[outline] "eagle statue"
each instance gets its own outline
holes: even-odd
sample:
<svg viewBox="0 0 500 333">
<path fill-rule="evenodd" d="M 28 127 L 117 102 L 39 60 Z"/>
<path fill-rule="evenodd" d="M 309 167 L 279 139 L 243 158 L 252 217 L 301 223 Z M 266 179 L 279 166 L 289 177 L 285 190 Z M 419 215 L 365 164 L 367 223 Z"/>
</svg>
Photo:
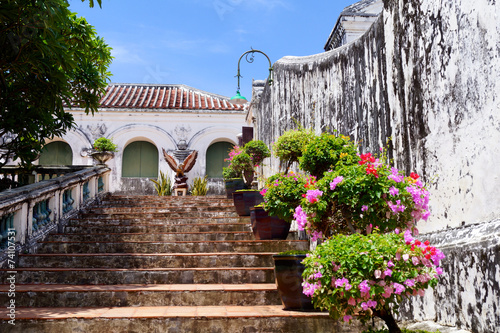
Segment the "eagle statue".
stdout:
<svg viewBox="0 0 500 333">
<path fill-rule="evenodd" d="M 187 181 L 188 177 L 185 176 L 185 173 L 189 172 L 195 165 L 198 153 L 197 151 L 194 151 L 186 157 L 182 163 L 178 164 L 175 158 L 167 153 L 164 148 L 163 150 L 162 148 L 164 157 L 170 167 L 176 174 L 174 186 L 174 189 L 179 188 L 187 188 Z"/>
</svg>

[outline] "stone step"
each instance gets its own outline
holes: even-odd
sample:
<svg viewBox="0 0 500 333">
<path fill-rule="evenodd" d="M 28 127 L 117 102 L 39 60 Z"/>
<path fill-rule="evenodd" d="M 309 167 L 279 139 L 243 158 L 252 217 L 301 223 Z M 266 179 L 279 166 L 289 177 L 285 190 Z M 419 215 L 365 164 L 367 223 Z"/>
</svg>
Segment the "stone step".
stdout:
<svg viewBox="0 0 500 333">
<path fill-rule="evenodd" d="M 108 207 L 94 207 L 83 212 L 83 214 L 112 214 L 116 213 L 120 214 L 131 213 L 173 213 L 204 212 L 234 212 L 235 208 L 233 203 L 225 205 L 211 205 L 175 206 L 152 206 L 130 207 L 127 206 L 121 207 L 112 206 Z"/>
<path fill-rule="evenodd" d="M 137 253 L 87 254 L 76 253 L 68 254 L 19 254 L 19 266 L 27 268 L 32 267 L 54 268 L 73 267 L 100 268 L 175 268 L 202 267 L 274 267 L 272 256 L 275 253 L 238 253 L 231 252 L 227 253 L 191 253 L 145 254 Z"/>
<path fill-rule="evenodd" d="M 357 321 L 351 325 L 330 319 L 327 312 L 306 312 L 284 311 L 281 305 L 241 306 L 229 306 L 174 306 L 140 307 L 93 307 L 71 308 L 16 308 L 16 317 L 15 326 L 9 327 L 9 332 L 17 333 L 40 332 L 105 332 L 110 333 L 133 332 L 223 332 L 245 333 L 254 332 L 293 333 L 360 332 L 365 328 Z M 0 320 L 5 321 L 11 320 L 3 310 L 0 314 Z"/>
<path fill-rule="evenodd" d="M 134 285 L 129 284 L 113 285 L 30 285 L 16 284 L 16 305 L 23 307 L 50 307 L 56 304 L 68 307 L 105 307 L 128 306 L 209 306 L 232 305 L 277 305 L 282 304 L 275 284 L 166 284 L 146 285 L 142 284 Z M 0 285 L 0 304 L 9 304 L 8 285 Z"/>
<path fill-rule="evenodd" d="M 104 218 L 90 217 L 85 218 L 71 219 L 68 223 L 68 225 L 92 224 L 100 225 L 109 224 L 131 225 L 138 224 L 145 225 L 152 224 L 156 225 L 177 224 L 209 224 L 232 223 L 251 223 L 250 217 L 228 217 L 222 216 L 220 217 L 181 217 L 159 218 L 146 218 L 142 217 L 128 218 L 108 217 Z"/>
<path fill-rule="evenodd" d="M 107 224 L 83 223 L 78 225 L 74 224 L 64 227 L 64 231 L 67 233 L 87 233 L 91 234 L 98 233 L 114 233 L 118 232 L 125 233 L 158 233 L 181 232 L 191 231 L 194 232 L 223 232 L 250 231 L 252 227 L 247 223 L 222 223 L 218 224 L 214 223 L 206 224 L 180 224 L 176 225 L 156 224 L 142 224 L 124 225 L 113 222 Z"/>
<path fill-rule="evenodd" d="M 173 268 L 136 268 L 132 269 L 116 268 L 80 268 L 76 267 L 66 268 L 45 268 L 41 267 L 27 268 L 17 268 L 16 283 L 25 284 L 71 284 L 75 285 L 96 284 L 220 284 L 239 284 L 272 283 L 275 281 L 274 274 L 274 267 L 221 267 Z M 0 275 L 8 270 L 1 269 Z"/>
<path fill-rule="evenodd" d="M 249 240 L 253 239 L 253 235 L 251 231 L 239 232 L 188 232 L 166 233 L 112 233 L 114 234 L 105 233 L 79 234 L 75 233 L 71 234 L 52 234 L 47 237 L 46 241 L 69 242 L 80 241 L 87 242 L 91 241 L 98 242 L 135 242 L 146 241 L 150 242 L 177 241 L 221 241 L 244 240 Z"/>
<path fill-rule="evenodd" d="M 37 253 L 195 253 L 228 252 L 278 252 L 287 251 L 292 249 L 299 250 L 307 250 L 309 246 L 308 241 L 296 240 L 251 240 L 249 241 L 223 241 L 173 242 L 90 242 L 39 242 L 40 246 Z"/>
<path fill-rule="evenodd" d="M 140 211 L 124 213 L 119 212 L 113 213 L 86 213 L 81 216 L 86 219 L 94 219 L 138 219 L 136 218 L 145 219 L 157 219 L 180 218 L 200 218 L 223 217 L 225 218 L 230 217 L 234 217 L 236 218 L 240 216 L 234 211 L 222 211 L 219 210 L 215 211 L 199 211 L 181 212 L 183 211 L 175 212 L 140 212 Z"/>
</svg>

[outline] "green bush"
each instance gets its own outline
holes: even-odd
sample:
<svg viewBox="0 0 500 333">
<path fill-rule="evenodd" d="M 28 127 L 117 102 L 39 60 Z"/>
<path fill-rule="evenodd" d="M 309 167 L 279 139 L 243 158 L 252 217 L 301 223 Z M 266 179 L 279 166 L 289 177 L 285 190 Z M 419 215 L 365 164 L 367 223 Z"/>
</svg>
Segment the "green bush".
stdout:
<svg viewBox="0 0 500 333">
<path fill-rule="evenodd" d="M 111 139 L 107 139 L 107 138 L 102 137 L 96 140 L 95 140 L 93 144 L 93 148 L 97 151 L 102 152 L 116 152 L 117 150 L 117 145 L 113 143 Z"/>
<path fill-rule="evenodd" d="M 311 140 L 315 136 L 312 130 L 299 129 L 297 130 L 290 130 L 285 132 L 278 138 L 273 147 L 274 152 L 276 156 L 280 159 L 280 162 L 285 164 L 285 174 L 287 173 L 290 167 L 294 162 L 298 162 L 302 154 L 305 147 Z"/>
<path fill-rule="evenodd" d="M 228 180 L 237 178 L 241 178 L 241 173 L 237 173 L 239 172 L 230 166 L 228 167 L 223 167 L 223 173 L 222 171 L 223 178 L 224 180 Z"/>
<path fill-rule="evenodd" d="M 259 140 L 250 140 L 243 148 L 244 153 L 248 154 L 250 157 L 254 166 L 257 166 L 261 164 L 264 159 L 271 156 L 270 151 L 267 146 L 263 141 Z"/>
<path fill-rule="evenodd" d="M 301 157 L 299 159 L 299 167 L 314 176 L 318 179 L 322 178 L 324 173 L 341 165 L 349 165 L 357 163 L 359 159 L 357 155 L 357 145 L 353 142 L 347 136 L 341 135 L 338 136 L 326 133 L 322 133 L 322 134 L 311 139 L 305 147 Z"/>
</svg>

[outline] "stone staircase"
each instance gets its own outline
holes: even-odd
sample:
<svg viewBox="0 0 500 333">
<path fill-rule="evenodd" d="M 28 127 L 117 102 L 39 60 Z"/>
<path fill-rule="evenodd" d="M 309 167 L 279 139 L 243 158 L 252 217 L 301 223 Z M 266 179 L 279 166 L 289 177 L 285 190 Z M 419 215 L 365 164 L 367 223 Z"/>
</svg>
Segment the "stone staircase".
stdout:
<svg viewBox="0 0 500 333">
<path fill-rule="evenodd" d="M 0 315 L 0 332 L 297 332 L 350 332 L 352 328 L 331 320 L 326 313 L 283 311 L 275 285 L 272 254 L 291 249 L 307 249 L 307 241 L 297 240 L 292 233 L 287 241 L 255 241 L 251 231 L 249 217 L 241 218 L 235 213 L 232 201 L 221 197 L 154 197 L 108 196 L 97 206 L 93 207 L 69 222 L 62 234 L 53 234 L 41 243 L 37 254 L 20 254 L 15 283 L 15 326 L 8 323 L 9 318 L 4 310 Z M 7 305 L 12 298 L 8 296 L 9 286 L 3 278 L 0 287 L 0 304 Z M 4 269 L 0 273 L 6 276 L 8 270 Z"/>
</svg>

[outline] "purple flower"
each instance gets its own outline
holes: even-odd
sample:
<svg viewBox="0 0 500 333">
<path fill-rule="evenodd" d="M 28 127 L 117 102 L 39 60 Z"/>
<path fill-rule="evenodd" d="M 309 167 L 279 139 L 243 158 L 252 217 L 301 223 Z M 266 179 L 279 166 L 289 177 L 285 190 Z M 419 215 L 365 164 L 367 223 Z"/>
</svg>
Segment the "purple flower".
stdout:
<svg viewBox="0 0 500 333">
<path fill-rule="evenodd" d="M 334 284 L 335 284 L 335 287 L 339 288 L 344 286 L 345 290 L 350 290 L 352 287 L 352 285 L 350 285 L 348 279 L 344 278 L 340 279 L 337 279 Z"/>
<path fill-rule="evenodd" d="M 300 205 L 296 207 L 294 215 L 294 218 L 297 223 L 298 227 L 298 230 L 304 230 L 307 224 L 307 214 L 303 211 L 301 206 Z"/>
<path fill-rule="evenodd" d="M 395 266 L 393 262 L 392 261 L 388 261 L 387 266 L 388 267 L 394 267 Z"/>
<path fill-rule="evenodd" d="M 395 290 L 394 293 L 399 295 L 403 292 L 404 292 L 406 288 L 402 285 L 398 283 L 394 283 L 393 286 Z"/>
<path fill-rule="evenodd" d="M 362 212 L 363 210 L 363 212 L 368 210 L 369 207 L 367 205 L 363 205 L 361 209 Z"/>
<path fill-rule="evenodd" d="M 330 188 L 331 190 L 335 190 L 336 186 L 341 182 L 342 182 L 344 178 L 342 177 L 344 176 L 340 176 L 336 177 L 331 183 L 330 181 Z"/>
<path fill-rule="evenodd" d="M 389 193 L 391 196 L 395 196 L 399 194 L 399 190 L 395 187 L 393 186 L 389 189 Z"/>
<path fill-rule="evenodd" d="M 317 198 L 323 194 L 323 192 L 319 190 L 308 190 L 306 194 L 306 196 L 307 200 L 311 203 L 317 202 L 318 200 Z"/>
<path fill-rule="evenodd" d="M 371 300 L 367 301 L 367 303 L 368 307 L 373 308 L 375 308 L 377 306 L 377 302 L 373 300 Z"/>
<path fill-rule="evenodd" d="M 408 287 L 413 287 L 415 284 L 415 280 L 413 279 L 408 279 L 403 283 Z"/>
<path fill-rule="evenodd" d="M 369 287 L 368 282 L 369 281 L 365 280 L 361 282 L 358 287 L 361 292 L 364 293 L 368 293 L 370 290 L 370 285 Z"/>
<path fill-rule="evenodd" d="M 436 267 L 436 271 L 437 275 L 439 275 L 443 274 L 443 269 L 440 267 Z"/>
<path fill-rule="evenodd" d="M 349 322 L 352 318 L 352 316 L 350 315 L 345 315 L 343 318 L 344 322 Z"/>
<path fill-rule="evenodd" d="M 370 307 L 366 304 L 368 303 L 363 302 L 362 304 L 361 302 L 361 308 L 365 311 Z"/>
</svg>

